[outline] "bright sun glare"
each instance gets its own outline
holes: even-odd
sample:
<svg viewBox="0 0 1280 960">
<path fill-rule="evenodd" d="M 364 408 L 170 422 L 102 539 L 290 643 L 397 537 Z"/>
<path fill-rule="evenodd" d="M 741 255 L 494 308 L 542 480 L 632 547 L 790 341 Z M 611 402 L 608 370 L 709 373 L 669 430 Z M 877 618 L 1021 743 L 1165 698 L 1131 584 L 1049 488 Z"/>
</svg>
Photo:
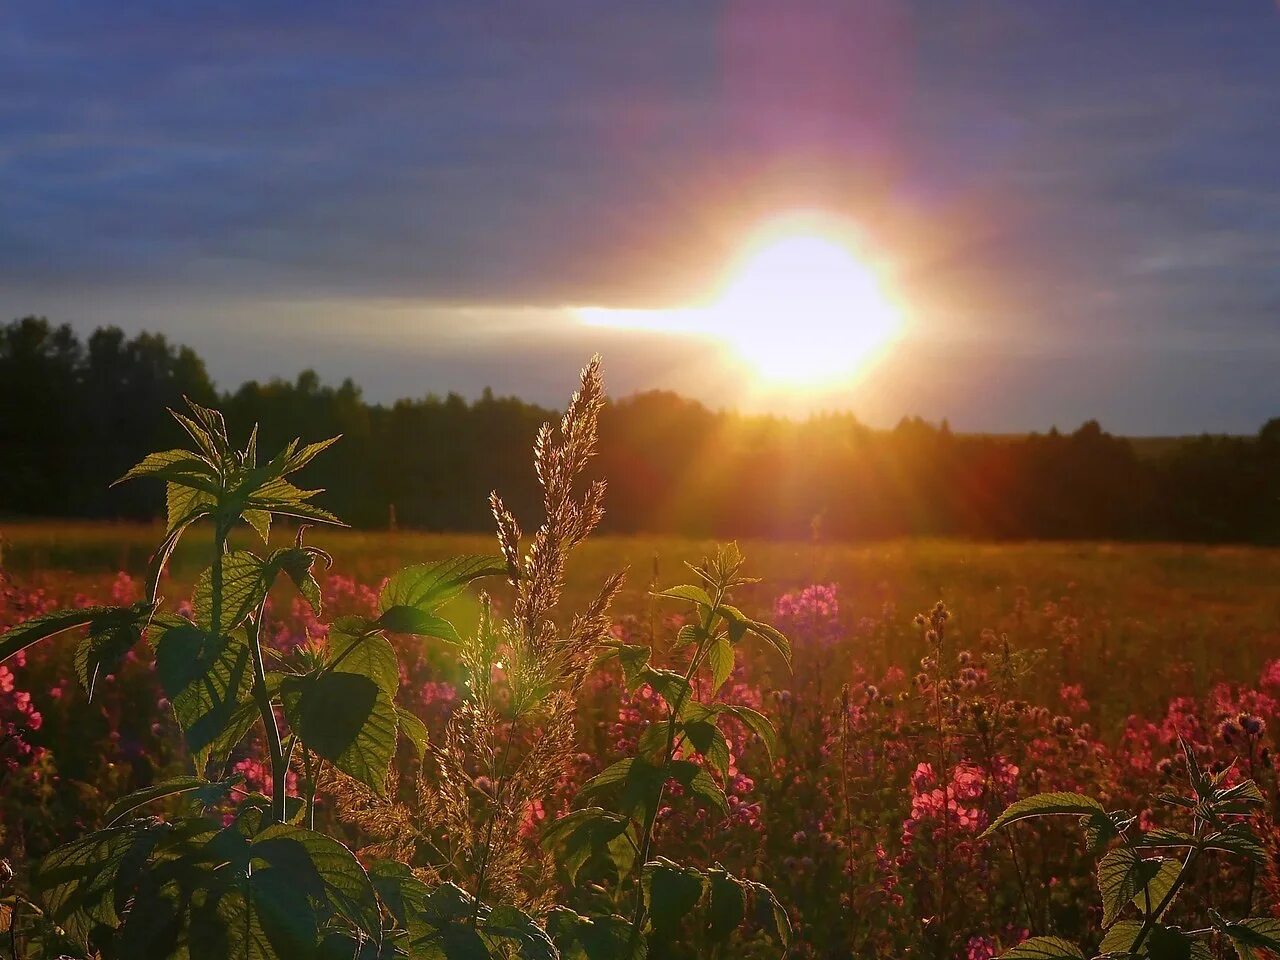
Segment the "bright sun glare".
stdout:
<svg viewBox="0 0 1280 960">
<path fill-rule="evenodd" d="M 853 252 L 852 242 L 839 232 L 806 226 L 784 226 L 763 230 L 738 259 L 719 295 L 707 307 L 665 310 L 621 310 L 582 307 L 576 311 L 581 321 L 590 325 L 651 330 L 713 337 L 731 347 L 764 380 L 783 387 L 819 386 L 853 378 L 895 339 L 902 323 L 899 311 L 885 293 L 875 272 Z"/>
</svg>

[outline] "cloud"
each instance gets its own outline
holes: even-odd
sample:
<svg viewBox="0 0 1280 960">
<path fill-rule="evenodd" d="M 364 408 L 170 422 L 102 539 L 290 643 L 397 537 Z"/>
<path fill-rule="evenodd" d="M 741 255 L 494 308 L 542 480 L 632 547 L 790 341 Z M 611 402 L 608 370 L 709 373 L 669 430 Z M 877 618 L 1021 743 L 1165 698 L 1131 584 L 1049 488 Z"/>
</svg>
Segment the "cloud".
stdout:
<svg viewBox="0 0 1280 960">
<path fill-rule="evenodd" d="M 414 310 L 416 344 L 474 359 L 451 369 L 479 378 L 502 347 L 546 334 L 571 369 L 559 307 L 582 303 L 644 308 L 678 304 L 703 294 L 753 220 L 788 206 L 824 206 L 863 222 L 915 306 L 918 338 L 1020 357 L 1036 345 L 1047 358 L 1104 343 L 1130 358 L 1229 339 L 1269 351 L 1280 300 L 1280 190 L 1272 161 L 1280 152 L 1280 17 L 1270 6 L 978 0 L 961 8 L 930 2 L 798 0 L 783 7 L 759 0 L 601 5 L 588 0 L 492 5 L 459 2 L 166 4 L 85 0 L 73 5 L 18 2 L 0 16 L 0 306 L 15 314 L 62 305 L 82 325 L 97 317 L 148 317 L 172 332 L 201 337 L 228 315 L 272 317 L 273 330 L 304 335 L 323 314 L 325 347 L 364 370 L 387 358 L 381 337 Z M 225 377 L 296 367 L 284 337 L 264 355 L 225 358 Z M 458 344 L 455 330 L 480 307 L 504 315 L 503 332 Z M 635 369 L 660 382 L 661 363 Z M 1118 417 L 1136 402 L 1113 395 Z M 1236 396 L 1227 374 L 1217 392 Z"/>
</svg>

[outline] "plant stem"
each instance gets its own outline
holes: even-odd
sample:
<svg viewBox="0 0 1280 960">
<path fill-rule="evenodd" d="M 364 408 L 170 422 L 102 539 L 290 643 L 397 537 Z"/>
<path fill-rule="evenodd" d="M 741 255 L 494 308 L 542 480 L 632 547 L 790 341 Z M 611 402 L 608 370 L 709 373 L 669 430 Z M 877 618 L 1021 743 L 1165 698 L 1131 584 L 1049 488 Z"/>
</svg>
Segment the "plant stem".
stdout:
<svg viewBox="0 0 1280 960">
<path fill-rule="evenodd" d="M 508 766 L 512 743 L 515 737 L 515 725 L 517 718 L 513 717 L 498 770 L 498 778 L 495 787 L 493 809 L 486 827 L 486 833 L 477 874 L 477 884 L 474 898 L 475 906 L 473 917 L 473 925 L 478 925 L 487 870 L 489 865 L 494 823 L 500 811 L 501 798 L 506 783 Z"/>
<path fill-rule="evenodd" d="M 1135 940 L 1129 949 L 1130 953 L 1136 955 L 1156 922 L 1189 878 L 1190 872 L 1196 861 L 1201 851 L 1201 847 L 1197 846 L 1190 849 L 1178 876 L 1166 894 L 1161 900 L 1154 911 L 1149 909 Z M 1200 825 L 1196 824 L 1195 834 L 1199 838 L 1200 830 Z"/>
<path fill-rule="evenodd" d="M 669 705 L 667 721 L 667 738 L 665 756 L 654 801 L 646 815 L 640 848 L 640 854 L 637 860 L 636 899 L 632 917 L 630 942 L 633 952 L 646 916 L 643 886 L 643 870 L 652 852 L 653 836 L 657 815 L 662 801 L 675 747 L 678 719 L 688 695 L 682 691 L 675 704 Z M 718 588 L 712 605 L 704 619 L 703 626 L 704 638 L 701 645 L 696 651 L 684 676 L 686 683 L 685 689 L 691 692 L 693 680 L 711 642 L 714 623 L 724 596 L 724 588 Z"/>
<path fill-rule="evenodd" d="M 21 960 L 18 949 L 17 936 L 18 911 L 22 901 L 20 897 L 15 897 L 11 910 L 10 915 L 9 933 L 10 945 L 13 960 Z"/>
<path fill-rule="evenodd" d="M 287 783 L 288 763 L 282 744 L 271 695 L 268 689 L 261 641 L 266 601 L 265 596 L 259 606 L 252 628 L 248 633 L 255 675 L 253 692 L 262 720 L 272 767 L 272 817 L 274 822 L 283 823 L 287 818 Z"/>
</svg>

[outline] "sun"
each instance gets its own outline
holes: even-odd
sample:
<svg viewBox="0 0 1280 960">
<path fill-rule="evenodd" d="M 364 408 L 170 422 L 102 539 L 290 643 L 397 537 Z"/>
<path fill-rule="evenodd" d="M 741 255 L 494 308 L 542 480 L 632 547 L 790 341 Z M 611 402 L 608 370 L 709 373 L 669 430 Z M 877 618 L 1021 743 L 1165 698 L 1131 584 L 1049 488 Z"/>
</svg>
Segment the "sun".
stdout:
<svg viewBox="0 0 1280 960">
<path fill-rule="evenodd" d="M 850 231 L 790 220 L 769 225 L 757 232 L 730 268 L 718 295 L 705 307 L 669 310 L 616 310 L 582 307 L 576 312 L 583 322 L 593 325 L 652 330 L 712 337 L 732 349 L 764 381 L 775 386 L 818 387 L 852 379 L 892 343 L 902 327 L 901 312 L 886 293 L 877 272 L 857 253 Z"/>
</svg>

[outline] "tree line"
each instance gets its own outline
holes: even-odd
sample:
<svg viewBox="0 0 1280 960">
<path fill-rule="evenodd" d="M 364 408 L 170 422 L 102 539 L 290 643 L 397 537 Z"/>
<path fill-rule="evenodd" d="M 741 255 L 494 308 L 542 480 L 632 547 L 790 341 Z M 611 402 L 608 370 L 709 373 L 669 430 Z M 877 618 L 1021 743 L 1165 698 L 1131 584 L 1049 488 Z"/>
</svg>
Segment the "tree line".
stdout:
<svg viewBox="0 0 1280 960">
<path fill-rule="evenodd" d="M 1280 418 L 1271 420 L 1253 437 L 1202 436 L 1148 450 L 1089 421 L 1072 432 L 1003 436 L 967 435 L 911 417 L 890 430 L 871 429 L 846 412 L 798 420 L 716 411 L 668 392 L 650 392 L 609 403 L 602 415 L 600 453 L 594 469 L 610 481 L 606 530 L 708 536 L 854 539 L 917 535 L 1001 538 L 1162 539 L 1215 542 L 1280 543 Z M 475 402 L 452 393 L 372 405 L 350 379 L 334 387 L 307 370 L 292 381 L 248 382 L 229 394 L 218 391 L 197 353 L 153 333 L 127 337 L 119 328 L 100 328 L 82 340 L 68 326 L 29 316 L 0 328 L 0 516 L 148 519 L 158 514 L 154 491 L 106 486 L 148 451 L 182 444 L 183 438 L 165 410 L 185 397 L 221 408 L 239 436 L 260 422 L 264 450 L 297 436 L 314 439 L 339 433 L 345 438 L 309 470 L 308 483 L 327 488 L 325 503 L 354 526 L 459 531 L 490 531 L 487 505 L 476 490 L 501 489 L 516 515 L 532 515 L 540 501 L 525 456 L 537 428 L 557 412 L 486 390 Z"/>
</svg>

